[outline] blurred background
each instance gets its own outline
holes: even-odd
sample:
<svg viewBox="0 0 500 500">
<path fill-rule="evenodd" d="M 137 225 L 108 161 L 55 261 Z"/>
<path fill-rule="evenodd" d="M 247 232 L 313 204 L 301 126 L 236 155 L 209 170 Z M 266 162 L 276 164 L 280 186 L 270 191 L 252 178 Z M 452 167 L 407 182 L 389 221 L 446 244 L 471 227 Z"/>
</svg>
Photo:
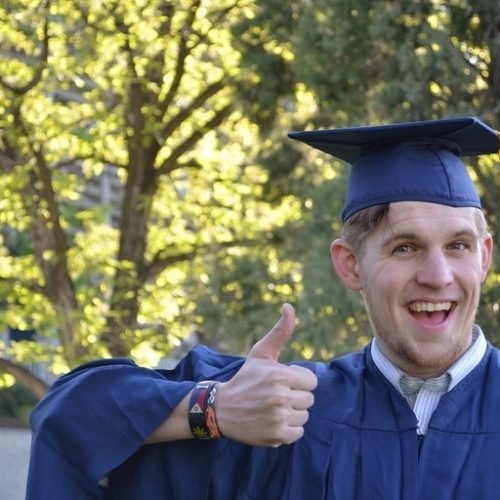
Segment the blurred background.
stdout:
<svg viewBox="0 0 500 500">
<path fill-rule="evenodd" d="M 361 347 L 371 336 L 358 296 L 347 292 L 335 278 L 329 259 L 329 245 L 339 232 L 339 218 L 348 166 L 286 138 L 288 131 L 472 115 L 500 129 L 500 15 L 496 2 L 457 0 L 314 0 L 5 0 L 0 7 L 0 435 L 4 451 L 0 465 L 0 499 L 21 499 L 29 446 L 29 414 L 55 377 L 95 357 L 124 356 L 150 367 L 170 367 L 193 345 L 201 342 L 221 350 L 242 354 L 276 322 L 283 301 L 296 306 L 297 332 L 283 359 L 326 359 Z M 496 231 L 500 214 L 498 154 L 467 163 L 477 182 L 492 231 Z M 478 319 L 490 341 L 500 344 L 498 256 L 485 286 Z"/>
</svg>

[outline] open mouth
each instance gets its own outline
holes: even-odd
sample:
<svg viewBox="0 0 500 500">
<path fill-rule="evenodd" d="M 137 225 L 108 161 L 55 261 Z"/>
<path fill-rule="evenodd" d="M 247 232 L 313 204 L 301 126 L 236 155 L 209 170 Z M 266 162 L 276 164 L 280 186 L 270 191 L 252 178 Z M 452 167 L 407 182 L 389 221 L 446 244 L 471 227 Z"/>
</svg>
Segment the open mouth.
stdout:
<svg viewBox="0 0 500 500">
<path fill-rule="evenodd" d="M 444 302 L 414 302 L 410 304 L 408 308 L 411 315 L 420 322 L 433 325 L 437 325 L 443 323 L 448 317 L 453 307 L 453 303 L 448 301 Z"/>
</svg>

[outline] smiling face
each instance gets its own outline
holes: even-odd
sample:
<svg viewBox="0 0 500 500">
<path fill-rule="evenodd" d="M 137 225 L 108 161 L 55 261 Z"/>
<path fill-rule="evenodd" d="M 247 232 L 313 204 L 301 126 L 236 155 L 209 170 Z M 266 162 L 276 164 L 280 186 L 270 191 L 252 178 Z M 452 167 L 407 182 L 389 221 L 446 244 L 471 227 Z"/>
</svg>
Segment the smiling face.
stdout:
<svg viewBox="0 0 500 500">
<path fill-rule="evenodd" d="M 485 277 L 491 260 L 492 238 L 480 228 L 476 208 L 457 208 L 421 202 L 398 202 L 390 205 L 387 217 L 366 239 L 361 250 L 356 252 L 343 238 L 332 243 L 332 258 L 337 272 L 347 286 L 361 292 L 369 315 L 373 330 L 380 347 L 389 359 L 407 373 L 423 377 L 434 376 L 443 372 L 467 349 L 471 342 L 473 325 L 479 300 L 481 284 Z"/>
</svg>

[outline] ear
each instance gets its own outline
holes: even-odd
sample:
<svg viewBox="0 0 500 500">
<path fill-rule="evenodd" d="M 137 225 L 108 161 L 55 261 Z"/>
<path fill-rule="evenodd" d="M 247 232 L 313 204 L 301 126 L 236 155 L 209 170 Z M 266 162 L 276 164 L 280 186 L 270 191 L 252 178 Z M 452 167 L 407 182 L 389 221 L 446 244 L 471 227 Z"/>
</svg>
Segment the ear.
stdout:
<svg viewBox="0 0 500 500">
<path fill-rule="evenodd" d="M 484 238 L 482 244 L 482 281 L 484 281 L 487 275 L 491 263 L 494 245 L 492 236 L 489 232 Z"/>
<path fill-rule="evenodd" d="M 355 252 L 350 244 L 344 239 L 340 238 L 333 241 L 330 248 L 331 257 L 334 268 L 337 274 L 344 284 L 352 290 L 358 291 L 362 289 L 362 283 L 359 274 L 359 262 Z"/>
</svg>

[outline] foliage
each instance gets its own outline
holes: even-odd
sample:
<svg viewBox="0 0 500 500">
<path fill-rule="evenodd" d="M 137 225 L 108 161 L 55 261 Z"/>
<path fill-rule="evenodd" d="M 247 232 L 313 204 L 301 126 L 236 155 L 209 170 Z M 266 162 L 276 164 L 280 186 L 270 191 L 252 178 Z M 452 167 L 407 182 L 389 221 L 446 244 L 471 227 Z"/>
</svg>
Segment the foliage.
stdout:
<svg viewBox="0 0 500 500">
<path fill-rule="evenodd" d="M 281 302 L 288 301 L 297 306 L 298 334 L 286 356 L 327 357 L 362 346 L 370 332 L 357 296 L 345 292 L 332 273 L 327 247 L 337 231 L 347 167 L 288 141 L 285 133 L 291 129 L 474 114 L 494 125 L 500 123 L 500 34 L 492 1 L 440 0 L 396 1 L 280 0 L 74 0 L 12 0 L 0 5 L 1 38 L 0 63 L 0 175 L 1 200 L 0 293 L 4 299 L 0 317 L 1 325 L 36 329 L 41 340 L 36 355 L 62 370 L 95 356 L 131 356 L 151 364 L 170 352 L 194 329 L 203 332 L 208 343 L 242 353 L 276 321 Z M 497 228 L 499 176 L 490 157 L 470 165 L 478 181 L 492 228 Z M 479 320 L 492 339 L 498 322 L 498 274 L 494 271 L 487 281 Z M 90 189 L 110 178 L 121 187 L 119 201 L 87 205 Z M 29 349 L 17 350 L 20 361 L 34 355 Z"/>
<path fill-rule="evenodd" d="M 239 55 L 231 46 L 231 26 L 251 13 L 249 2 L 218 2 L 213 7 L 194 0 L 190 5 L 159 1 L 151 2 L 25 2 L 7 3 L 2 14 L 7 27 L 1 64 L 3 108 L 2 163 L 6 192 L 12 192 L 5 204 L 4 234 L 16 243 L 22 240 L 29 246 L 22 256 L 12 254 L 17 244 L 4 251 L 2 284 L 8 303 L 3 315 L 4 324 L 35 327 L 42 336 L 57 338 L 50 356 L 70 365 L 92 356 L 132 354 L 145 342 L 165 349 L 190 328 L 194 302 L 182 289 L 187 276 L 203 266 L 203 255 L 215 255 L 228 246 L 240 246 L 266 232 L 276 219 L 286 219 L 287 215 L 269 213 L 268 204 L 259 201 L 258 191 L 266 172 L 253 163 L 255 126 L 245 118 L 234 103 L 234 91 L 250 77 L 238 70 Z M 87 185 L 105 170 L 114 169 L 124 188 L 115 227 L 100 207 L 82 207 L 81 200 Z"/>
</svg>

